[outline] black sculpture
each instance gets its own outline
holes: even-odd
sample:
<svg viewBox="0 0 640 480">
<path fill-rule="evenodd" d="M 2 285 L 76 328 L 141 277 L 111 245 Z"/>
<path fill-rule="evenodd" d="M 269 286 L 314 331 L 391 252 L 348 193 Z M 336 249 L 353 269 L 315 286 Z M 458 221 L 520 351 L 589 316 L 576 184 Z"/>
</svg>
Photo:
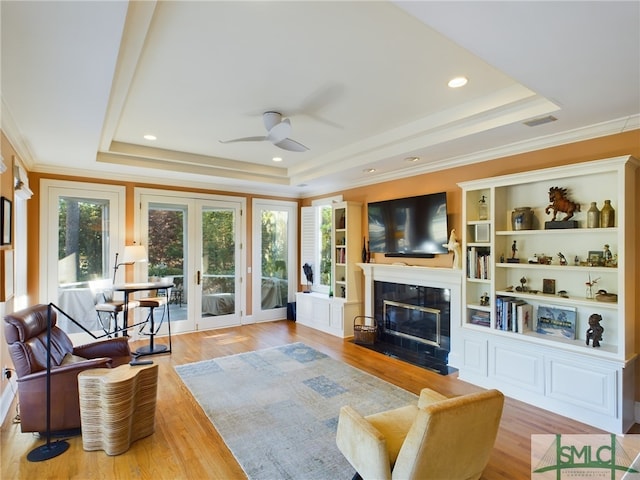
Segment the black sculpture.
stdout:
<svg viewBox="0 0 640 480">
<path fill-rule="evenodd" d="M 310 291 L 310 286 L 313 282 L 313 274 L 312 267 L 307 263 L 306 262 L 303 266 L 303 271 L 305 275 L 307 282 L 307 290 L 304 291 L 304 293 L 309 293 Z"/>
<path fill-rule="evenodd" d="M 592 347 L 600 347 L 600 340 L 602 340 L 602 335 L 605 329 L 600 325 L 600 321 L 602 321 L 602 316 L 598 314 L 592 314 L 589 318 L 589 323 L 590 327 L 586 333 L 586 343 L 588 346 L 591 339 L 592 341 Z"/>
</svg>

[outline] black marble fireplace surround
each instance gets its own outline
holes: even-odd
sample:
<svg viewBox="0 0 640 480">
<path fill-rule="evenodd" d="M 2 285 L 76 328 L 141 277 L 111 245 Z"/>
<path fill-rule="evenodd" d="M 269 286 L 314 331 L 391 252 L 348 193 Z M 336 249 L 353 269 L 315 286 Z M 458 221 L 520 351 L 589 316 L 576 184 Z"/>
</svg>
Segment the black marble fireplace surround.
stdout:
<svg viewBox="0 0 640 480">
<path fill-rule="evenodd" d="M 373 295 L 374 301 L 374 315 L 378 328 L 377 341 L 372 345 L 362 345 L 427 369 L 446 375 L 456 370 L 448 365 L 448 357 L 450 350 L 450 289 L 403 284 L 381 281 L 374 281 Z"/>
</svg>

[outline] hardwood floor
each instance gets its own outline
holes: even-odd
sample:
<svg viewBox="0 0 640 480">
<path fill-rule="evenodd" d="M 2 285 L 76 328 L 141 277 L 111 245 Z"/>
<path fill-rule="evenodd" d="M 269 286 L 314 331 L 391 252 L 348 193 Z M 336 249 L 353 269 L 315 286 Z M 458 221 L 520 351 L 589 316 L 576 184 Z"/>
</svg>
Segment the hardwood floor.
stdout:
<svg viewBox="0 0 640 480">
<path fill-rule="evenodd" d="M 31 463 L 25 457 L 33 449 L 45 441 L 29 433 L 21 433 L 19 425 L 11 422 L 15 409 L 10 414 L 1 431 L 1 479 L 132 479 L 241 479 L 246 477 L 219 435 L 176 374 L 173 366 L 211 358 L 261 349 L 300 341 L 330 356 L 368 372 L 416 394 L 426 385 L 446 395 L 459 395 L 480 389 L 457 379 L 456 374 L 442 376 L 385 356 L 343 340 L 288 321 L 279 321 L 173 336 L 173 354 L 150 357 L 160 366 L 155 433 L 149 437 L 136 441 L 126 453 L 111 458 L 101 451 L 84 452 L 80 435 L 69 439 L 70 449 L 58 457 L 43 462 Z M 511 399 L 507 399 L 496 444 L 489 464 L 484 473 L 483 479 L 530 479 L 530 434 L 602 433 L 602 431 Z"/>
</svg>

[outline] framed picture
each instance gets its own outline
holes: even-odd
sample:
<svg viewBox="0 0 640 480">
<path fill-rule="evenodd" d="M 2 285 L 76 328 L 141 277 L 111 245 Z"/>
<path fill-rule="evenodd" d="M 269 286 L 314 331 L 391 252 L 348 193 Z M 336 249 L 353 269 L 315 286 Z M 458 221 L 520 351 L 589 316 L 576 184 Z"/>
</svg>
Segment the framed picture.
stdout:
<svg viewBox="0 0 640 480">
<path fill-rule="evenodd" d="M 576 325 L 577 309 L 571 307 L 549 306 L 539 305 L 537 311 L 536 333 L 564 338 L 572 340 L 576 338 Z"/>
<path fill-rule="evenodd" d="M 588 264 L 591 266 L 603 266 L 604 264 L 604 252 L 602 251 L 589 251 L 588 258 Z"/>
<path fill-rule="evenodd" d="M 548 294 L 555 294 L 556 292 L 556 283 L 555 279 L 543 279 L 543 293 Z"/>
<path fill-rule="evenodd" d="M 1 197 L 0 208 L 0 245 L 7 245 L 11 244 L 12 240 L 12 203 L 9 199 L 5 197 Z"/>
</svg>

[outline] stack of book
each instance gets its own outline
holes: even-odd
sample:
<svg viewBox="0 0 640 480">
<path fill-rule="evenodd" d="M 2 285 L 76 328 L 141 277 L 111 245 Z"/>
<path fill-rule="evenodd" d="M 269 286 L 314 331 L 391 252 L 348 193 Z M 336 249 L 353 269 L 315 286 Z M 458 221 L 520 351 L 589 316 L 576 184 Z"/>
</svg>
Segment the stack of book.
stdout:
<svg viewBox="0 0 640 480">
<path fill-rule="evenodd" d="M 470 323 L 487 327 L 491 326 L 490 325 L 490 313 L 483 311 L 474 311 L 471 315 L 470 319 Z"/>
<path fill-rule="evenodd" d="M 520 299 L 511 297 L 499 296 L 496 299 L 496 323 L 495 328 L 499 330 L 508 331 L 519 333 L 524 333 L 533 330 L 533 306 Z"/>
<path fill-rule="evenodd" d="M 467 254 L 467 266 L 468 278 L 475 279 L 490 279 L 490 249 L 486 247 L 469 247 Z"/>
</svg>

